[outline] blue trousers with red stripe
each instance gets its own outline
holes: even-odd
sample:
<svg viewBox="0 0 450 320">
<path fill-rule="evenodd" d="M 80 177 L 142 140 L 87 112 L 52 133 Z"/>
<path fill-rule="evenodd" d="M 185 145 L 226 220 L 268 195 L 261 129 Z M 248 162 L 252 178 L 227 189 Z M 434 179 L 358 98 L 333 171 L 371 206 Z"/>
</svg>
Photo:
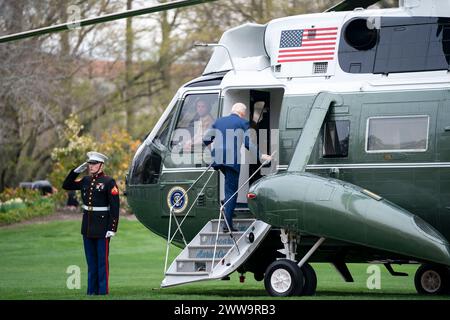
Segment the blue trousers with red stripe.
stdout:
<svg viewBox="0 0 450 320">
<path fill-rule="evenodd" d="M 90 238 L 83 236 L 84 247 L 88 268 L 88 282 L 87 295 L 104 295 L 109 293 L 109 248 L 110 238 Z"/>
</svg>

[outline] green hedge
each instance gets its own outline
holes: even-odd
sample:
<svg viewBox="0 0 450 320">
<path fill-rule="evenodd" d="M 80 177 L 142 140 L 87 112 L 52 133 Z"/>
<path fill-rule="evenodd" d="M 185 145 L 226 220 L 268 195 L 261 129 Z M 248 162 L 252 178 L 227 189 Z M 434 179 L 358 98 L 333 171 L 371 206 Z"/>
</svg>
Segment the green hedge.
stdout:
<svg viewBox="0 0 450 320">
<path fill-rule="evenodd" d="M 41 198 L 31 203 L 27 203 L 24 205 L 17 206 L 13 208 L 9 208 L 6 210 L 0 210 L 0 225 L 5 225 L 19 222 L 40 216 L 46 216 L 55 213 L 55 204 L 52 198 Z"/>
</svg>

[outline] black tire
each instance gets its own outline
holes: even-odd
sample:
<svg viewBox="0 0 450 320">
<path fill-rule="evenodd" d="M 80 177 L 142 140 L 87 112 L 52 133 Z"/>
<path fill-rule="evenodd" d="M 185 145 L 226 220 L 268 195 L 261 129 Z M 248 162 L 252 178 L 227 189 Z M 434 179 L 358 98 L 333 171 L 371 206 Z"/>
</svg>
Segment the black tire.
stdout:
<svg viewBox="0 0 450 320">
<path fill-rule="evenodd" d="M 299 295 L 302 293 L 304 280 L 302 271 L 294 261 L 283 259 L 272 262 L 266 270 L 264 280 L 265 288 L 269 295 L 279 297 L 283 297 Z"/>
<path fill-rule="evenodd" d="M 260 280 L 261 282 L 264 278 L 264 273 L 260 272 L 255 272 L 254 275 L 254 279 L 259 282 Z"/>
<path fill-rule="evenodd" d="M 423 264 L 417 269 L 414 280 L 415 285 L 416 289 L 419 294 L 436 295 L 444 294 L 448 293 L 450 286 L 450 271 L 447 267 L 440 265 L 427 264 Z"/>
<path fill-rule="evenodd" d="M 301 267 L 301 269 L 304 277 L 304 281 L 302 295 L 307 296 L 311 296 L 315 295 L 317 286 L 317 277 L 315 272 L 313 268 L 310 264 L 306 263 Z"/>
</svg>

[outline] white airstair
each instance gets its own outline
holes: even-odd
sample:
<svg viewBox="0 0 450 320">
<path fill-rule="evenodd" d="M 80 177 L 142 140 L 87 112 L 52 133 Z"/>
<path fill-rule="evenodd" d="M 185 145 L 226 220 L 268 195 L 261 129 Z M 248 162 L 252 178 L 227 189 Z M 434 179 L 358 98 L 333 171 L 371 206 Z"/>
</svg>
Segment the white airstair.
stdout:
<svg viewBox="0 0 450 320">
<path fill-rule="evenodd" d="M 233 225 L 238 231 L 226 233 L 222 233 L 223 227 L 230 228 L 224 216 L 224 207 L 251 179 L 267 162 L 265 161 L 238 189 L 220 208 L 218 218 L 208 222 L 189 244 L 186 241 L 181 227 L 214 173 L 210 174 L 199 193 L 180 222 L 174 212 L 174 208 L 211 168 L 211 163 L 204 171 L 191 185 L 170 209 L 165 264 L 165 277 L 161 284 L 161 288 L 198 281 L 205 280 L 221 279 L 229 275 L 242 265 L 255 250 L 270 230 L 271 226 L 259 220 L 253 219 L 233 219 Z M 170 245 L 179 231 L 185 245 L 184 249 L 167 269 Z M 176 230 L 172 234 L 172 219 L 176 226 Z"/>
<path fill-rule="evenodd" d="M 259 220 L 251 219 L 234 219 L 234 227 L 239 231 L 231 233 L 222 233 L 223 220 L 214 219 L 208 222 L 172 263 L 165 274 L 165 279 L 161 282 L 161 287 L 166 287 L 198 281 L 205 280 L 221 279 L 233 272 L 252 254 L 267 234 L 271 226 Z"/>
</svg>

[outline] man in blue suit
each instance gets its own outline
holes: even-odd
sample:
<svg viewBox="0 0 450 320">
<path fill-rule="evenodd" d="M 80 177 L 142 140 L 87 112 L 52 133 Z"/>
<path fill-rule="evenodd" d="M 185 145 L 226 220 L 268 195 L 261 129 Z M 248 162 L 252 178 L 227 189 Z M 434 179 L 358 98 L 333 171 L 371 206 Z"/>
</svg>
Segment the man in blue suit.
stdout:
<svg viewBox="0 0 450 320">
<path fill-rule="evenodd" d="M 256 146 L 251 143 L 248 132 L 250 126 L 249 121 L 245 120 L 246 110 L 245 104 L 241 103 L 236 103 L 232 106 L 231 115 L 219 118 L 213 123 L 212 128 L 207 131 L 203 139 L 203 143 L 207 146 L 214 141 L 214 147 L 212 151 L 213 163 L 212 165 L 215 170 L 219 170 L 225 175 L 225 196 L 224 203 L 227 203 L 224 208 L 226 221 L 231 231 L 237 231 L 233 226 L 232 219 L 237 200 L 237 194 L 233 195 L 238 189 L 241 160 L 240 151 L 242 144 L 250 151 L 253 157 L 257 157 L 262 161 L 270 161 L 272 156 L 265 154 L 260 154 Z M 226 226 L 223 229 L 224 232 L 230 232 Z"/>
</svg>

